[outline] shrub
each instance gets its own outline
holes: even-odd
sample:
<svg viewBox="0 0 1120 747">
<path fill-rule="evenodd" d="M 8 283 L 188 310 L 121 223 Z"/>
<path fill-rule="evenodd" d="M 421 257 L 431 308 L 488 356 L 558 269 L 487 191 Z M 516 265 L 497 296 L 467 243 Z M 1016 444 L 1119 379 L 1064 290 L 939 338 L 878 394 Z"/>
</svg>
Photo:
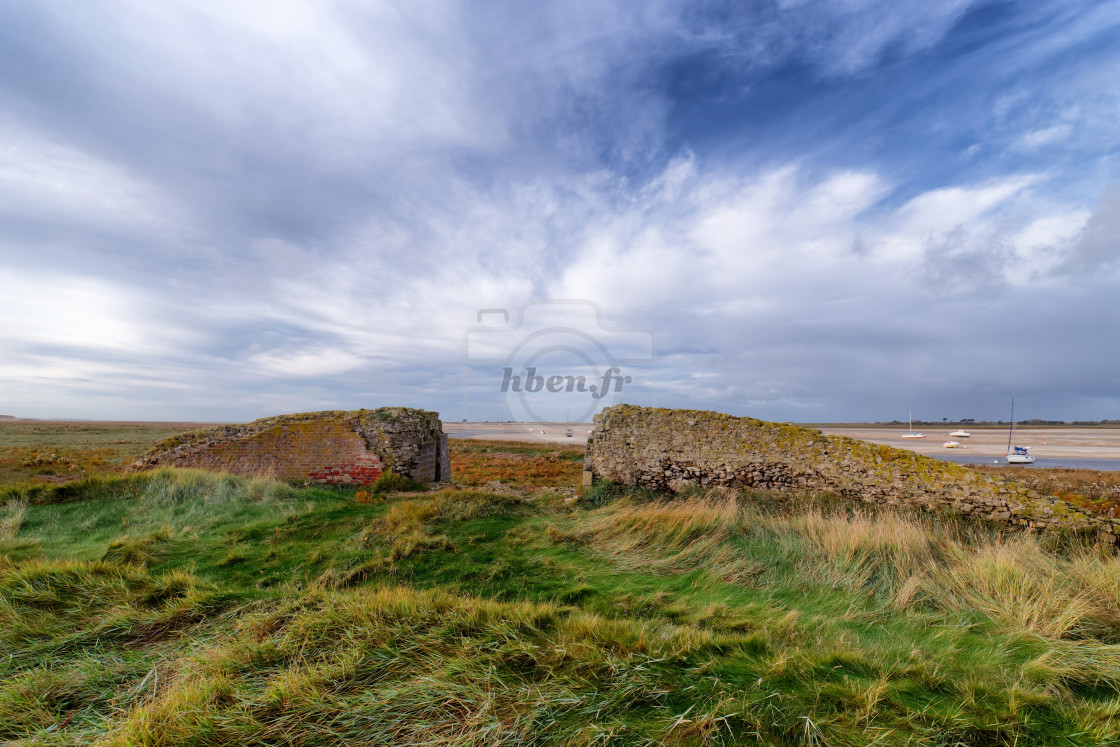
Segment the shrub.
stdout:
<svg viewBox="0 0 1120 747">
<path fill-rule="evenodd" d="M 366 486 L 365 490 L 371 493 L 379 493 L 410 492 L 419 490 L 423 487 L 407 476 L 395 473 L 391 468 L 379 476 L 376 481 Z"/>
</svg>

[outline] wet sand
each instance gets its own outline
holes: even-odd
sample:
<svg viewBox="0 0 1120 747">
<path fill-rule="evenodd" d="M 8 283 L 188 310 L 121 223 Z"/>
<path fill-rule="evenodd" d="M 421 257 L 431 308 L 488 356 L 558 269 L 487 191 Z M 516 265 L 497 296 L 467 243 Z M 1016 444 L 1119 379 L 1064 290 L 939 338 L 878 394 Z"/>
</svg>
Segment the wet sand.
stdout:
<svg viewBox="0 0 1120 747">
<path fill-rule="evenodd" d="M 964 427 L 971 437 L 952 437 L 962 448 L 946 448 L 943 444 L 950 439 L 949 432 L 957 428 L 952 425 L 914 427 L 926 437 L 922 439 L 907 439 L 900 437 L 910 431 L 904 424 L 900 427 L 876 427 L 820 428 L 827 435 L 841 435 L 913 451 L 925 455 L 975 455 L 979 457 L 1003 457 L 1007 452 L 1008 430 L 1006 426 L 980 427 Z M 1072 427 L 1016 427 L 1014 445 L 1030 447 L 1031 454 L 1038 458 L 1069 459 L 1101 459 L 1120 460 L 1120 428 L 1082 428 Z"/>
</svg>

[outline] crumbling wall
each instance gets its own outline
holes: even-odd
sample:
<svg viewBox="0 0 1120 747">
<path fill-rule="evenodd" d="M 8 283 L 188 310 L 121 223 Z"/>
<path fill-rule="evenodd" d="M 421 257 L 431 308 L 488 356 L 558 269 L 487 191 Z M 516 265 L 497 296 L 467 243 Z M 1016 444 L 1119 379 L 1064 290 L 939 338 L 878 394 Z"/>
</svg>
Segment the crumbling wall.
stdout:
<svg viewBox="0 0 1120 747">
<path fill-rule="evenodd" d="M 178 435 L 160 443 L 134 464 L 133 469 L 148 469 L 161 466 L 190 467 L 246 474 L 263 474 L 290 481 L 314 484 L 369 484 L 389 469 L 420 482 L 449 481 L 450 473 L 447 439 L 437 413 L 414 409 L 386 407 L 374 410 L 328 411 L 276 416 L 241 425 L 225 425 Z"/>
<path fill-rule="evenodd" d="M 621 484 L 676 491 L 692 485 L 765 488 L 786 491 L 830 492 L 872 503 L 915 506 L 931 511 L 947 509 L 1027 528 L 1063 528 L 1099 534 L 1103 540 L 1115 544 L 1120 536 L 1120 521 L 1087 512 L 1068 503 L 958 465 L 902 450 L 838 436 L 825 436 L 816 430 L 705 411 L 675 410 L 617 405 L 597 415 L 588 448 L 586 464 L 593 475 Z"/>
</svg>

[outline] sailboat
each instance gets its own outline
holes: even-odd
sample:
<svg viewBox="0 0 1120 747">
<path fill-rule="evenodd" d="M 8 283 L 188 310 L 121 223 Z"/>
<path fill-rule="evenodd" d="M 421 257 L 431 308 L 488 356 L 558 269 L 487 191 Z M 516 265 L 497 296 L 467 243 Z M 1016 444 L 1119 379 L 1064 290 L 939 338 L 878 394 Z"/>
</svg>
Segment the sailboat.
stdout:
<svg viewBox="0 0 1120 747">
<path fill-rule="evenodd" d="M 573 437 L 573 432 L 570 426 L 570 407 L 566 412 L 565 437 Z"/>
<path fill-rule="evenodd" d="M 924 434 L 917 432 L 913 431 L 912 418 L 912 411 L 909 411 L 910 432 L 906 434 L 901 435 L 900 437 L 906 439 L 912 439 L 925 438 Z"/>
<path fill-rule="evenodd" d="M 1014 399 L 1012 395 L 1011 400 L 1011 418 L 1010 422 L 1008 446 L 1006 458 L 1008 464 L 1030 464 L 1035 461 L 1035 457 L 1029 454 L 1029 447 L 1017 446 L 1012 446 L 1014 423 Z"/>
</svg>

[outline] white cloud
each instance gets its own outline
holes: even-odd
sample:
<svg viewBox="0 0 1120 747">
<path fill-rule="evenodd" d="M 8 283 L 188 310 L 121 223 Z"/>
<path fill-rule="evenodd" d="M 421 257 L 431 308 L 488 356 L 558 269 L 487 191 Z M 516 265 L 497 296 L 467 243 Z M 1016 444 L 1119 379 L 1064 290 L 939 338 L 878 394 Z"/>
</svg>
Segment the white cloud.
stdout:
<svg viewBox="0 0 1120 747">
<path fill-rule="evenodd" d="M 908 201 L 898 212 L 902 230 L 915 233 L 945 230 L 973 220 L 995 208 L 1039 181 L 1041 177 L 1037 175 L 1026 175 L 998 179 L 976 186 L 955 186 L 928 191 Z"/>
<path fill-rule="evenodd" d="M 478 105 L 477 72 L 473 51 L 462 34 L 464 10 L 454 3 L 441 5 L 375 3 L 344 9 L 336 4 L 298 0 L 262 6 L 233 2 L 151 3 L 140 0 L 119 0 L 85 12 L 116 18 L 107 43 L 128 49 L 146 64 L 118 72 L 147 86 L 171 89 L 176 100 L 187 103 L 227 130 L 250 130 L 273 146 L 312 153 L 338 167 L 357 157 L 370 157 L 389 148 L 489 146 L 506 137 L 500 111 Z"/>
<path fill-rule="evenodd" d="M 1015 253 L 1014 260 L 1009 263 L 1005 273 L 1008 281 L 1016 285 L 1024 285 L 1043 278 L 1052 277 L 1069 255 L 1074 240 L 1081 234 L 1091 215 L 1089 211 L 1075 210 L 1047 215 L 1035 219 L 1009 238 Z"/>
<path fill-rule="evenodd" d="M 1031 150 L 1060 143 L 1070 138 L 1073 130 L 1072 126 L 1066 122 L 1045 128 L 1028 132 L 1022 135 L 1017 142 L 1018 147 L 1025 150 Z"/>
<path fill-rule="evenodd" d="M 346 350 L 326 348 L 315 348 L 304 350 L 294 350 L 286 349 L 250 355 L 246 361 L 267 375 L 273 375 L 293 377 L 329 377 L 348 372 L 362 367 L 364 361 L 362 357 Z"/>
<path fill-rule="evenodd" d="M 145 325 L 145 305 L 137 293 L 129 287 L 99 279 L 81 277 L 54 272 L 34 272 L 8 267 L 4 273 L 3 301 L 0 305 L 0 338 L 12 350 L 26 344 L 60 346 L 74 350 L 126 351 L 159 345 Z"/>
<path fill-rule="evenodd" d="M 116 164 L 65 144 L 53 141 L 12 123 L 0 120 L 0 213 L 23 220 L 32 219 L 52 225 L 66 224 L 120 226 L 149 229 L 157 227 L 165 228 L 179 220 L 178 209 L 158 188 Z"/>
</svg>

